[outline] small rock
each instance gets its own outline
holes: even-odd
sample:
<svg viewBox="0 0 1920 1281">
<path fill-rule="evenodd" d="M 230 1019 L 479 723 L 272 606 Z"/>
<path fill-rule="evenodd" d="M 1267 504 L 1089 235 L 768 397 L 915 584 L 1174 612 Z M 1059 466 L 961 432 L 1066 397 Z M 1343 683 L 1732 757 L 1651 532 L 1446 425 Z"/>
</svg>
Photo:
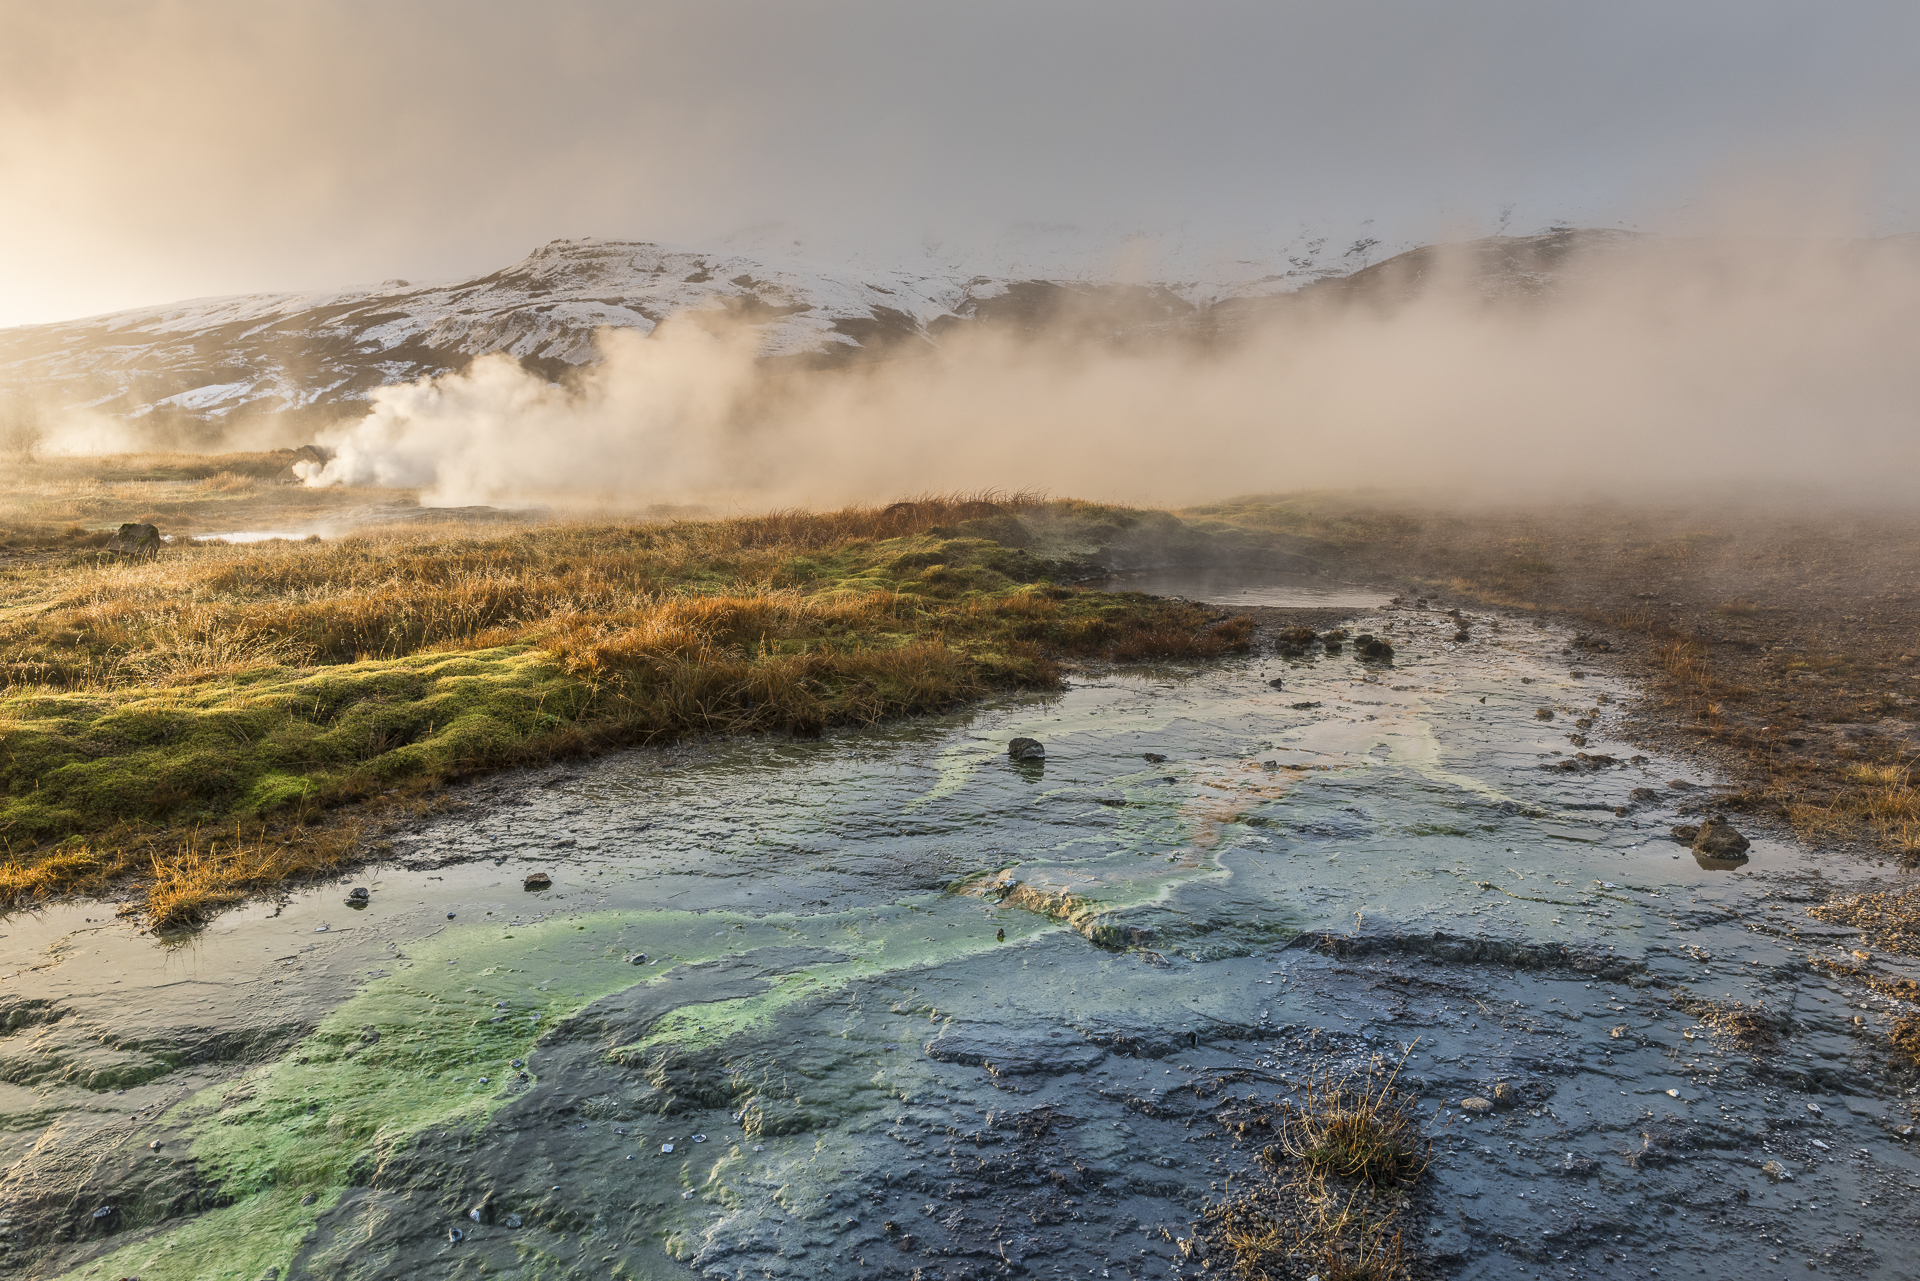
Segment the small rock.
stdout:
<svg viewBox="0 0 1920 1281">
<path fill-rule="evenodd" d="M 105 550 L 109 555 L 139 558 L 151 558 L 157 556 L 163 545 L 161 535 L 156 526 L 150 523 L 128 522 L 121 525 L 115 535 L 107 544 Z"/>
<path fill-rule="evenodd" d="M 1492 1111 L 1494 1107 L 1493 1101 L 1483 1097 L 1475 1096 L 1469 1096 L 1461 1100 L 1459 1106 L 1462 1111 L 1474 1113 L 1484 1113 Z"/>
<path fill-rule="evenodd" d="M 1284 682 L 1282 678 L 1273 678 L 1267 682 L 1269 686 L 1276 689 L 1284 689 Z"/>
<path fill-rule="evenodd" d="M 158 1150 L 160 1146 L 160 1142 L 157 1140 L 150 1141 L 148 1145 L 150 1150 Z"/>
<path fill-rule="evenodd" d="M 1045 747 L 1037 740 L 1026 737 L 1016 737 L 1008 743 L 1008 757 L 1015 761 L 1040 761 L 1045 759 Z"/>
<path fill-rule="evenodd" d="M 506 1226 L 511 1229 L 516 1229 L 522 1226 L 522 1222 L 521 1217 L 516 1214 L 510 1214 L 506 1220 Z"/>
<path fill-rule="evenodd" d="M 1534 714 L 1536 719 L 1543 721 L 1550 721 L 1554 719 L 1555 714 L 1552 708 L 1546 707 L 1538 707 Z"/>
<path fill-rule="evenodd" d="M 1691 846 L 1698 836 L 1699 830 L 1698 826 L 1682 824 L 1671 828 L 1671 836 L 1674 841 Z"/>
<path fill-rule="evenodd" d="M 481 1210 L 477 1207 L 469 1210 L 467 1216 L 471 1222 L 479 1223 L 481 1219 Z"/>
<path fill-rule="evenodd" d="M 996 941 L 1003 942 L 1005 941 L 1005 931 L 1003 927 L 996 930 Z"/>
<path fill-rule="evenodd" d="M 1744 858 L 1751 842 L 1736 830 L 1724 817 L 1716 815 L 1708 818 L 1700 828 L 1691 844 L 1695 851 L 1713 858 L 1730 859 Z"/>
<path fill-rule="evenodd" d="M 660 1150 L 662 1154 L 671 1154 L 674 1150 L 674 1143 L 663 1143 Z"/>
<path fill-rule="evenodd" d="M 1495 1104 L 1503 1107 L 1511 1106 L 1519 1101 L 1519 1092 L 1512 1086 L 1505 1082 L 1498 1082 L 1495 1087 L 1492 1097 Z"/>
<path fill-rule="evenodd" d="M 370 891 L 364 887 L 356 887 L 349 892 L 345 901 L 349 907 L 365 907 L 370 899 Z"/>
<path fill-rule="evenodd" d="M 1465 643 L 1471 640 L 1471 633 L 1467 630 L 1463 628 L 1455 633 L 1452 639 L 1454 643 Z"/>
<path fill-rule="evenodd" d="M 638 953 L 629 958 L 629 963 L 636 965 L 644 965 L 649 963 L 649 958 L 647 953 Z"/>
<path fill-rule="evenodd" d="M 1792 1174 L 1779 1160 L 1768 1160 L 1761 1168 L 1763 1173 L 1773 1182 L 1790 1181 L 1794 1178 Z"/>
<path fill-rule="evenodd" d="M 301 1200 L 301 1206 L 307 1206 L 314 1204 L 317 1200 L 317 1196 L 313 1193 L 309 1192 L 304 1195 Z"/>
<path fill-rule="evenodd" d="M 448 1230 L 448 1239 L 450 1243 L 456 1244 L 463 1240 L 465 1235 L 464 1230 L 457 1227 L 453 1227 Z"/>
<path fill-rule="evenodd" d="M 1648 803 L 1655 802 L 1660 799 L 1659 793 L 1654 789 L 1645 786 L 1632 789 L 1629 794 L 1630 798 L 1634 801 Z"/>
<path fill-rule="evenodd" d="M 529 891 L 539 891 L 549 889 L 552 884 L 551 878 L 548 873 L 535 871 L 526 875 L 523 881 L 523 889 Z"/>
<path fill-rule="evenodd" d="M 100 1220 L 110 1216 L 114 1212 L 112 1207 L 103 1205 L 94 1210 L 91 1217 L 95 1220 Z"/>
<path fill-rule="evenodd" d="M 1322 705 L 1320 702 L 1315 701 L 1313 702 L 1301 702 L 1290 705 L 1290 709 L 1299 711 L 1319 709 Z"/>
<path fill-rule="evenodd" d="M 1669 1089 L 1665 1092 L 1668 1096 L 1676 1099 L 1680 1097 L 1680 1092 L 1676 1089 Z"/>
<path fill-rule="evenodd" d="M 1164 763 L 1169 757 L 1159 753 L 1148 752 L 1143 754 L 1143 759 L 1150 763 Z"/>
<path fill-rule="evenodd" d="M 377 1043 L 380 1039 L 381 1034 L 376 1028 L 368 1027 L 362 1032 L 362 1041 L 369 1044 Z"/>
<path fill-rule="evenodd" d="M 704 1134 L 696 1134 L 692 1136 L 692 1141 L 696 1143 L 704 1143 L 708 1139 Z"/>
</svg>

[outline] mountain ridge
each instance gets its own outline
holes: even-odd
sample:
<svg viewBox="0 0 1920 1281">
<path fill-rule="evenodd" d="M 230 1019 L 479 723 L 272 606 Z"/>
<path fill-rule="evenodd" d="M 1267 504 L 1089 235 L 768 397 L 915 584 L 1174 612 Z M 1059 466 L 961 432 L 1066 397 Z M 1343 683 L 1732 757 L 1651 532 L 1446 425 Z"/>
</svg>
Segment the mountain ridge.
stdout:
<svg viewBox="0 0 1920 1281">
<path fill-rule="evenodd" d="M 595 335 L 607 326 L 649 333 L 670 316 L 756 331 L 763 360 L 805 369 L 833 368 L 930 349 L 975 325 L 1004 325 L 1035 332 L 1075 328 L 1099 339 L 1217 341 L 1301 300 L 1391 299 L 1421 290 L 1445 250 L 1464 249 L 1481 288 L 1490 297 L 1541 292 L 1574 249 L 1629 234 L 1556 229 L 1533 237 L 1495 237 L 1455 247 L 1425 246 L 1350 273 L 1299 260 L 1286 272 L 1249 278 L 1132 283 L 1086 279 L 1027 279 L 814 265 L 769 255 L 716 254 L 651 242 L 588 238 L 548 242 L 517 262 L 474 279 L 417 285 L 400 279 L 358 289 L 221 296 L 0 331 L 0 386 L 29 394 L 50 413 L 79 410 L 135 425 L 155 443 L 190 447 L 266 419 L 297 435 L 357 414 L 375 388 L 445 374 L 481 355 L 504 352 L 553 381 L 596 362 Z"/>
</svg>

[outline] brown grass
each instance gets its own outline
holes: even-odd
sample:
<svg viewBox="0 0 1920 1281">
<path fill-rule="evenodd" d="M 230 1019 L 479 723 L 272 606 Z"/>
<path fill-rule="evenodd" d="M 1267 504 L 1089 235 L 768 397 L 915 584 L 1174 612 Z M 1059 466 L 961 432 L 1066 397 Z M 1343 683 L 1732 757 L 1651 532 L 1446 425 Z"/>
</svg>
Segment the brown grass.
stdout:
<svg viewBox="0 0 1920 1281">
<path fill-rule="evenodd" d="M 1895 1050 L 1902 1054 L 1915 1066 L 1920 1066 L 1920 1015 L 1909 1014 L 1896 1021 L 1890 1030 L 1890 1041 Z"/>
<path fill-rule="evenodd" d="M 1871 947 L 1910 956 L 1920 956 L 1920 888 L 1872 892 L 1836 897 L 1808 909 L 1810 915 L 1825 922 L 1860 929 Z"/>
<path fill-rule="evenodd" d="M 1678 992 L 1671 1000 L 1672 1007 L 1700 1020 L 1719 1038 L 1744 1051 L 1758 1054 L 1778 1048 L 1784 1020 L 1760 1007 L 1732 1000 L 1717 1001 L 1692 997 Z"/>
<path fill-rule="evenodd" d="M 1409 1193 L 1431 1161 L 1431 1141 L 1423 1134 L 1412 1097 L 1398 1086 L 1399 1065 L 1375 1059 L 1363 1073 L 1322 1079 L 1306 1086 L 1298 1103 L 1286 1101 L 1238 1111 L 1221 1123 L 1243 1139 L 1266 1130 L 1276 1138 L 1262 1150 L 1251 1184 L 1205 1208 L 1193 1239 L 1183 1244 L 1188 1254 L 1204 1257 L 1241 1281 L 1279 1281 L 1317 1274 L 1325 1281 L 1391 1281 L 1408 1276 L 1411 1268 L 1405 1224 L 1409 1214 Z"/>
</svg>

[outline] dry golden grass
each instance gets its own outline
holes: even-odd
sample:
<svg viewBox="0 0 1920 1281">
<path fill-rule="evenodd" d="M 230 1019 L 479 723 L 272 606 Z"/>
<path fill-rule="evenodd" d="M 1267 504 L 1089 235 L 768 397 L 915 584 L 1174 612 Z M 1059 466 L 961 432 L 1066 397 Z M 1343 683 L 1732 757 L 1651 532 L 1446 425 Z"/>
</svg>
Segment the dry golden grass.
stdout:
<svg viewBox="0 0 1920 1281">
<path fill-rule="evenodd" d="M 1396 1281 L 1411 1274 L 1406 1232 L 1411 1190 L 1431 1161 L 1431 1146 L 1415 1113 L 1415 1100 L 1398 1086 L 1399 1065 L 1376 1059 L 1363 1073 L 1310 1083 L 1297 1104 L 1283 1102 L 1239 1113 L 1228 1126 L 1242 1138 L 1269 1129 L 1276 1140 L 1263 1149 L 1254 1183 L 1206 1207 L 1196 1236 L 1184 1248 L 1241 1281 L 1281 1281 L 1315 1274 L 1327 1281 Z"/>
<path fill-rule="evenodd" d="M 1920 1066 L 1920 1015 L 1909 1014 L 1896 1021 L 1890 1029 L 1890 1042 L 1894 1048 L 1915 1066 Z"/>
<path fill-rule="evenodd" d="M 148 919 L 160 928 L 194 921 L 235 897 L 336 868 L 353 857 L 354 838 L 328 817 L 338 806 L 406 802 L 464 774 L 693 734 L 781 731 L 799 735 L 952 707 L 997 688 L 1055 685 L 1060 661 L 1200 657 L 1245 648 L 1252 626 L 1187 604 L 1055 585 L 1064 567 L 984 536 L 1039 505 L 1032 495 L 955 495 L 877 507 L 654 523 L 375 527 L 337 540 L 177 545 L 153 561 L 108 561 L 76 535 L 0 565 L 0 736 L 4 736 L 0 909 L 34 898 L 140 882 Z M 245 468 L 213 467 L 192 484 L 203 494 L 245 489 L 255 479 Z M 1113 510 L 1055 503 L 1042 514 L 1052 523 L 1097 518 Z"/>
</svg>

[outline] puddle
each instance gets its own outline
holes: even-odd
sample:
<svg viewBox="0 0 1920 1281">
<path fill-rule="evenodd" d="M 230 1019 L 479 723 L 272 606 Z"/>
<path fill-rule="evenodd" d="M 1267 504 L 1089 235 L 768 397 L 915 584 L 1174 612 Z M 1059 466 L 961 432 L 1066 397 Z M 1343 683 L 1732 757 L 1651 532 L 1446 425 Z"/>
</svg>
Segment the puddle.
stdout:
<svg viewBox="0 0 1920 1281">
<path fill-rule="evenodd" d="M 1394 639 L 1397 666 L 1252 658 L 1118 674 L 962 715 L 807 742 L 768 740 L 645 753 L 467 790 L 468 805 L 398 839 L 394 866 L 222 918 L 190 947 L 163 953 L 91 905 L 0 921 L 0 1275 L 123 1277 L 401 1276 L 424 1269 L 624 1277 L 1165 1276 L 1177 1254 L 1169 1239 L 1241 1161 L 1213 1117 L 1226 1093 L 1282 1095 L 1312 1073 L 1413 1047 L 1407 1077 L 1433 1107 L 1509 1083 L 1517 1105 L 1446 1129 L 1420 1227 L 1422 1248 L 1452 1276 L 1775 1275 L 1808 1263 L 1858 1276 L 1903 1276 L 1913 1236 L 1909 1105 L 1884 1084 L 1883 1013 L 1806 962 L 1843 954 L 1854 936 L 1804 916 L 1816 862 L 1800 847 L 1762 837 L 1737 869 L 1708 868 L 1664 835 L 1683 813 L 1710 807 L 1714 778 L 1610 738 L 1631 688 L 1572 667 L 1560 634 L 1512 621 L 1455 647 L 1452 621 L 1397 611 L 1357 621 Z M 1758 1059 L 1713 1038 L 1700 1000 L 1760 1003 L 1783 1037 Z M 1013 736 L 1041 739 L 1045 763 L 1010 763 Z"/>
</svg>

